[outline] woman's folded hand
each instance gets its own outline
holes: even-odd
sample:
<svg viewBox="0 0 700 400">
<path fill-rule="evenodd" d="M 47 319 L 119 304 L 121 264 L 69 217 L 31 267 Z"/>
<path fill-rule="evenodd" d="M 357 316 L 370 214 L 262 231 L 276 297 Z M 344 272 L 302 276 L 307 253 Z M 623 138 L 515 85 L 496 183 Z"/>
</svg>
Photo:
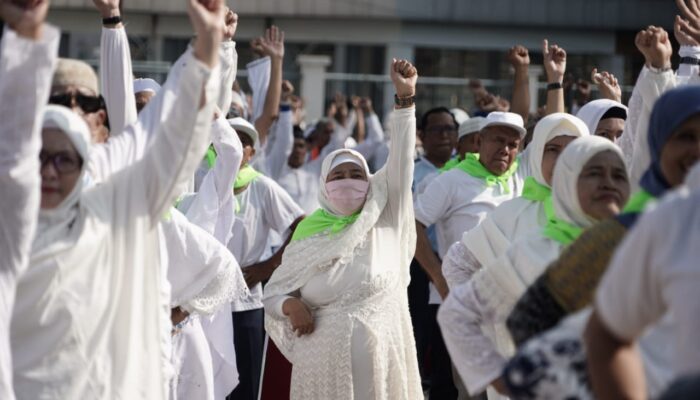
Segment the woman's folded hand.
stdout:
<svg viewBox="0 0 700 400">
<path fill-rule="evenodd" d="M 314 320 L 311 311 L 307 305 L 297 298 L 290 298 L 285 301 L 282 308 L 283 312 L 289 319 L 293 329 L 299 337 L 303 335 L 311 334 L 314 330 Z"/>
</svg>

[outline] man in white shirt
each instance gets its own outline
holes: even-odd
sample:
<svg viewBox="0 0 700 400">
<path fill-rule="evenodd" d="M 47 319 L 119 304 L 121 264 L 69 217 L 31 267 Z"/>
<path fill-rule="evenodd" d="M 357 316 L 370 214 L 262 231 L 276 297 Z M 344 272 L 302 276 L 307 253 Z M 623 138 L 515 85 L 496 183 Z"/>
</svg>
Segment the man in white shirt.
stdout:
<svg viewBox="0 0 700 400">
<path fill-rule="evenodd" d="M 252 295 L 246 300 L 232 302 L 234 333 L 234 339 L 240 382 L 229 398 L 236 399 L 256 400 L 258 391 L 263 353 L 264 335 L 262 293 L 262 284 L 281 263 L 282 253 L 297 224 L 303 217 L 304 213 L 283 189 L 271 179 L 254 171 L 248 164 L 255 153 L 255 146 L 258 136 L 254 126 L 241 118 L 236 118 L 229 121 L 238 134 L 243 146 L 242 168 L 234 188 L 236 200 L 236 216 L 233 228 L 233 238 L 227 246 L 242 266 L 244 274 Z M 268 238 L 273 231 L 280 235 L 285 241 L 284 245 L 271 257 L 264 259 L 268 246 Z"/>
</svg>

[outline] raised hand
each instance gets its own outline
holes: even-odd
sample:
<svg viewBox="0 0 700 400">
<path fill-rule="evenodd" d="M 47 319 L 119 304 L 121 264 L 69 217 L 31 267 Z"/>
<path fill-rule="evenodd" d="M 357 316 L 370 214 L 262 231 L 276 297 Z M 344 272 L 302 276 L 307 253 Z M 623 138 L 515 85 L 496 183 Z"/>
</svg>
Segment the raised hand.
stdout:
<svg viewBox="0 0 700 400">
<path fill-rule="evenodd" d="M 691 25 L 689 21 L 685 20 L 679 16 L 676 16 L 674 23 L 674 34 L 676 38 L 680 45 L 685 46 L 700 46 L 700 31 Z"/>
<path fill-rule="evenodd" d="M 635 45 L 644 56 L 646 61 L 646 66 L 660 69 L 667 69 L 671 68 L 671 64 L 672 48 L 668 34 L 663 28 L 653 26 L 649 26 L 648 28 L 640 31 L 635 38 Z"/>
<path fill-rule="evenodd" d="M 253 50 L 261 55 L 270 57 L 274 59 L 283 59 L 285 51 L 284 42 L 285 33 L 277 28 L 279 27 L 273 25 L 272 27 L 267 29 L 264 36 L 254 40 L 251 44 Z"/>
<path fill-rule="evenodd" d="M 396 91 L 396 95 L 401 98 L 410 97 L 415 95 L 416 84 L 418 76 L 416 68 L 411 63 L 406 60 L 400 59 L 402 60 L 393 59 L 391 69 L 390 75 Z"/>
<path fill-rule="evenodd" d="M 617 79 L 614 75 L 605 71 L 598 73 L 597 69 L 593 69 L 591 76 L 592 82 L 598 85 L 601 97 L 615 101 L 621 102 L 622 92 Z"/>
<path fill-rule="evenodd" d="M 28 0 L 22 1 L 0 0 L 0 18 L 12 28 L 20 36 L 31 39 L 37 40 L 41 37 L 43 24 L 46 18 L 49 6 L 49 0 Z"/>
<path fill-rule="evenodd" d="M 224 19 L 224 27 L 223 34 L 224 40 L 229 41 L 233 39 L 235 35 L 237 29 L 238 19 L 238 14 L 229 8 L 227 6 Z"/>
<path fill-rule="evenodd" d="M 194 54 L 196 58 L 206 64 L 210 67 L 214 67 L 218 62 L 218 49 L 223 37 L 223 26 L 221 22 L 224 18 L 225 8 L 223 0 L 188 0 L 189 6 L 187 10 L 197 38 L 194 47 Z"/>
<path fill-rule="evenodd" d="M 507 56 L 508 60 L 514 68 L 518 69 L 530 65 L 530 59 L 528 49 L 521 45 L 516 45 L 510 49 Z"/>
<path fill-rule="evenodd" d="M 120 11 L 119 7 L 120 3 L 120 0 L 92 0 L 98 10 L 101 14 L 103 18 L 108 18 L 113 17 L 120 16 Z"/>
<path fill-rule="evenodd" d="M 370 114 L 373 112 L 373 108 L 372 101 L 369 97 L 362 97 L 359 103 L 360 110 L 361 108 L 365 114 Z"/>
<path fill-rule="evenodd" d="M 685 20 L 696 30 L 700 29 L 700 0 L 676 0 L 676 3 L 679 9 L 684 20 Z"/>
<path fill-rule="evenodd" d="M 566 68 L 566 60 L 567 56 L 566 51 L 555 44 L 550 46 L 548 40 L 544 38 L 542 51 L 543 55 L 543 62 L 547 77 L 548 83 L 562 83 Z"/>
<path fill-rule="evenodd" d="M 295 90 L 295 89 L 291 82 L 287 80 L 282 81 L 281 101 L 284 102 L 290 102 L 292 97 Z"/>
</svg>

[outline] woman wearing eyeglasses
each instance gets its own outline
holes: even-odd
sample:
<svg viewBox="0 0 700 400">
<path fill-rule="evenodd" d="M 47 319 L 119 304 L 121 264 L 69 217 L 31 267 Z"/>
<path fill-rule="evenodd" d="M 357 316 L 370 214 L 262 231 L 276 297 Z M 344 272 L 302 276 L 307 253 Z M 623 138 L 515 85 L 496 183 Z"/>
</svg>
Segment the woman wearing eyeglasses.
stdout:
<svg viewBox="0 0 700 400">
<path fill-rule="evenodd" d="M 92 186 L 87 178 L 90 159 L 90 131 L 81 115 L 65 107 L 53 105 L 47 107 L 43 117 L 41 160 L 41 207 L 28 268 L 19 281 L 11 326 L 11 333 L 15 395 L 19 399 L 93 399 L 116 398 L 164 400 L 167 396 L 167 374 L 161 361 L 162 308 L 160 301 L 161 278 L 157 224 L 174 199 L 178 189 L 195 170 L 208 146 L 213 110 L 219 87 L 218 47 L 221 40 L 220 22 L 223 18 L 223 0 L 212 1 L 207 8 L 196 0 L 190 0 L 190 14 L 198 39 L 181 76 L 179 96 L 143 158 L 98 184 Z"/>
</svg>

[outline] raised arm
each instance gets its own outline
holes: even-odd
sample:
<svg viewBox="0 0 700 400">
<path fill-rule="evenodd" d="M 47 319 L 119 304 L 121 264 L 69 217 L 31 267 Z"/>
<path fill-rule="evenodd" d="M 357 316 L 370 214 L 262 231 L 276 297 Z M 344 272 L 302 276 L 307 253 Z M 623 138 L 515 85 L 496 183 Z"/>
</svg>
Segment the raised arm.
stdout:
<svg viewBox="0 0 700 400">
<path fill-rule="evenodd" d="M 564 90 L 562 85 L 566 68 L 566 59 L 567 55 L 565 50 L 556 45 L 549 45 L 548 39 L 543 39 L 543 64 L 545 69 L 548 85 L 558 85 L 558 88 L 547 88 L 546 114 L 561 113 L 565 113 Z"/>
<path fill-rule="evenodd" d="M 236 49 L 236 42 L 233 41 L 237 29 L 238 19 L 238 15 L 232 10 L 227 7 L 226 10 L 224 25 L 224 38 L 221 47 L 221 55 L 223 59 L 229 61 L 224 65 L 222 65 L 222 87 L 216 103 L 225 118 L 230 108 L 232 99 L 232 86 L 236 79 L 238 64 L 238 55 Z"/>
<path fill-rule="evenodd" d="M 294 144 L 293 129 L 292 121 L 293 117 L 289 104 L 285 104 L 281 108 L 278 119 L 273 126 L 274 134 L 274 139 L 269 142 L 269 153 L 265 160 L 267 164 L 267 172 L 268 176 L 275 180 L 279 179 L 282 169 L 287 162 L 292 150 Z"/>
<path fill-rule="evenodd" d="M 16 281 L 27 266 L 40 203 L 40 167 L 38 156 L 41 146 L 40 128 L 43 109 L 48 98 L 60 37 L 59 30 L 44 24 L 49 1 L 41 1 L 24 11 L 10 2 L 0 2 L 0 17 L 6 25 L 0 46 L 0 99 L 0 142 L 0 185 L 2 192 L 0 199 L 0 253 L 2 257 L 0 264 L 0 353 L 4 355 L 0 361 L 0 398 L 13 400 L 11 352 L 8 329 L 13 307 Z"/>
<path fill-rule="evenodd" d="M 197 36 L 191 59 L 186 61 L 179 84 L 179 92 L 171 111 L 164 119 L 158 133 L 141 161 L 128 171 L 128 177 L 139 185 L 143 185 L 145 191 L 147 212 L 153 223 L 157 222 L 175 198 L 177 191 L 189 178 L 201 160 L 209 143 L 211 122 L 220 84 L 219 56 L 218 51 L 223 35 L 222 22 L 225 10 L 222 0 L 212 0 L 205 6 L 198 0 L 189 0 L 189 14 Z"/>
<path fill-rule="evenodd" d="M 260 143 L 262 147 L 265 144 L 270 128 L 278 116 L 281 92 L 282 90 L 282 64 L 284 56 L 284 32 L 273 26 L 267 29 L 265 35 L 254 42 L 254 46 L 257 51 L 269 57 L 271 62 L 270 71 L 270 79 L 265 98 L 262 114 L 256 118 L 254 123 L 260 137 Z"/>
<path fill-rule="evenodd" d="M 530 64 L 530 59 L 528 51 L 524 46 L 518 45 L 510 49 L 507 57 L 514 69 L 514 77 L 513 92 L 511 106 L 511 111 L 522 116 L 523 120 L 527 123 L 529 116 L 529 112 L 531 100 L 530 97 L 528 68 Z"/>
<path fill-rule="evenodd" d="M 379 146 L 384 140 L 384 133 L 379 119 L 372 107 L 372 101 L 368 98 L 363 98 L 360 102 L 360 108 L 365 118 L 366 138 L 353 149 L 363 155 L 368 162 L 375 156 L 375 153 Z"/>
<path fill-rule="evenodd" d="M 597 69 L 593 69 L 591 76 L 591 81 L 597 85 L 601 98 L 608 99 L 621 103 L 622 101 L 622 93 L 617 78 L 612 74 L 606 71 L 603 71 L 599 73 Z"/>
<path fill-rule="evenodd" d="M 224 117 L 220 116 L 212 125 L 212 141 L 217 154 L 216 165 L 208 171 L 201 184 L 198 192 L 194 194 L 194 198 L 186 214 L 188 220 L 197 225 L 224 243 L 228 243 L 235 216 L 234 212 L 233 185 L 239 170 L 243 155 L 242 145 L 237 134 Z"/>
<path fill-rule="evenodd" d="M 133 75 L 130 50 L 127 36 L 123 24 L 120 22 L 116 24 L 107 24 L 103 25 L 101 41 L 100 66 L 100 81 L 101 91 L 106 104 L 110 125 L 110 134 L 115 135 L 122 134 L 126 126 L 133 124 L 137 118 L 136 104 L 133 89 Z M 92 0 L 103 19 L 121 17 L 120 8 L 120 0 Z"/>
</svg>

